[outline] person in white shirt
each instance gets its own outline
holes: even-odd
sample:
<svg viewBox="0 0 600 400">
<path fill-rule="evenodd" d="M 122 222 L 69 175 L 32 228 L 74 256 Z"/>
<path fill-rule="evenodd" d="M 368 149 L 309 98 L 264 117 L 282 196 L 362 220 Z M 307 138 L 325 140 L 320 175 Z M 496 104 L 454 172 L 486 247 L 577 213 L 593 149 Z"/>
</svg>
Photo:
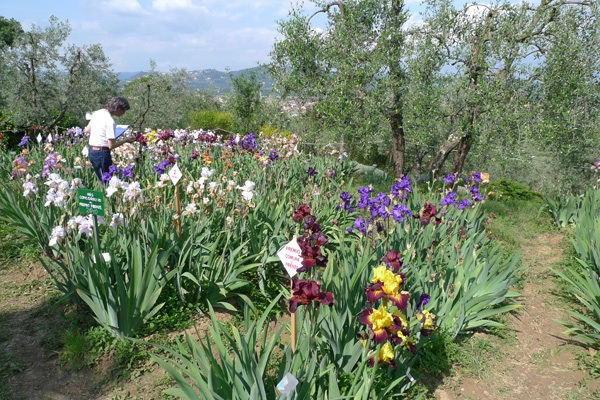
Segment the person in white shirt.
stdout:
<svg viewBox="0 0 600 400">
<path fill-rule="evenodd" d="M 128 100 L 123 97 L 112 97 L 103 108 L 93 113 L 89 123 L 85 128 L 85 132 L 90 134 L 89 141 L 88 156 L 97 177 L 102 182 L 102 175 L 109 172 L 109 168 L 113 164 L 111 154 L 111 150 L 120 146 L 126 143 L 132 143 L 137 139 L 133 136 L 117 140 L 115 134 L 116 123 L 113 116 L 122 116 L 130 107 Z"/>
</svg>

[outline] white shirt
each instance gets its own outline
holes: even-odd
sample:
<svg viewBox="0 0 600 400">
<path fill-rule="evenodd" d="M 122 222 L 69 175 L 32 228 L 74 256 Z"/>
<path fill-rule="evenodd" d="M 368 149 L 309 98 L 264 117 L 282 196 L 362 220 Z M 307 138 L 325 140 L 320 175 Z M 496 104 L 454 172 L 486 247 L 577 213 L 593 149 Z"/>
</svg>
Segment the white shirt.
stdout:
<svg viewBox="0 0 600 400">
<path fill-rule="evenodd" d="M 108 147 L 108 139 L 115 139 L 115 133 L 116 123 L 112 116 L 107 109 L 101 109 L 94 112 L 89 122 L 90 130 L 89 145 L 93 146 Z"/>
</svg>

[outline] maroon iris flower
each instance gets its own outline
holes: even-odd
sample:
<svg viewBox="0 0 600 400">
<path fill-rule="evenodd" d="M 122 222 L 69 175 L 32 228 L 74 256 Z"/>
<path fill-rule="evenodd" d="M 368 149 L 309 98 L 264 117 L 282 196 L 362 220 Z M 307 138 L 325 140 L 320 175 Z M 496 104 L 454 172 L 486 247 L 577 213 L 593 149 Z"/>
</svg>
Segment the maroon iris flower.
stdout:
<svg viewBox="0 0 600 400">
<path fill-rule="evenodd" d="M 141 144 L 142 147 L 146 147 L 147 145 L 147 139 L 144 135 L 139 132 L 137 132 L 135 133 L 136 137 L 136 141 Z"/>
<path fill-rule="evenodd" d="M 333 305 L 334 301 L 333 293 L 325 291 L 321 291 L 321 284 L 315 281 L 295 278 L 292 281 L 292 295 L 289 301 L 289 309 L 291 313 L 295 313 L 299 305 L 309 305 L 311 302 L 316 301 L 323 305 Z"/>
<path fill-rule="evenodd" d="M 423 225 L 427 225 L 433 221 L 435 225 L 439 225 L 441 223 L 441 219 L 437 215 L 437 209 L 434 205 L 427 201 L 423 206 L 421 210 L 420 215 L 415 215 L 415 217 L 420 219 Z"/>
<path fill-rule="evenodd" d="M 385 263 L 393 272 L 397 273 L 403 265 L 401 255 L 401 253 L 393 250 L 388 250 L 386 255 L 381 259 L 381 262 Z"/>
<path fill-rule="evenodd" d="M 317 244 L 320 242 L 327 241 L 327 237 L 318 235 L 316 244 L 312 234 L 309 236 L 302 236 L 297 241 L 300 248 L 303 260 L 302 262 L 303 266 L 296 271 L 300 272 L 304 272 L 315 266 L 326 267 L 328 259 L 321 251 L 321 246 Z"/>
<path fill-rule="evenodd" d="M 310 208 L 307 204 L 303 204 L 298 207 L 298 208 L 294 214 L 293 213 L 292 219 L 296 222 L 302 221 L 305 217 L 310 215 Z"/>
</svg>

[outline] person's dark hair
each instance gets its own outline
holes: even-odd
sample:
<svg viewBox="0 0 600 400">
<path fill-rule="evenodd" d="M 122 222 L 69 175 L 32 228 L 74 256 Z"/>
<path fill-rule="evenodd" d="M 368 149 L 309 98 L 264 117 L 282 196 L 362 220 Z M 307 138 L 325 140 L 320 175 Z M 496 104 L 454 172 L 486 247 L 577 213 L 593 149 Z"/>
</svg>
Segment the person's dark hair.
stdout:
<svg viewBox="0 0 600 400">
<path fill-rule="evenodd" d="M 130 106 L 128 101 L 126 98 L 118 96 L 119 97 L 114 97 L 109 100 L 108 101 L 105 107 L 108 111 L 112 114 L 119 110 L 123 110 L 125 111 L 130 109 Z"/>
</svg>

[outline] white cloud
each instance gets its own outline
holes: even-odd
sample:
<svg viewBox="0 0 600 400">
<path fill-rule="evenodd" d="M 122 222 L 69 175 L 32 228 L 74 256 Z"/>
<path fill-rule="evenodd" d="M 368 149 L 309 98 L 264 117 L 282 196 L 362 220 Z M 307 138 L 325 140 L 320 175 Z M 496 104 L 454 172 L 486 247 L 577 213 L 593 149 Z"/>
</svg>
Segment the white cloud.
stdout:
<svg viewBox="0 0 600 400">
<path fill-rule="evenodd" d="M 138 0 L 107 0 L 102 3 L 103 6 L 114 11 L 129 12 L 133 12 L 135 13 L 143 11 L 143 10 Z"/>
<path fill-rule="evenodd" d="M 195 8 L 191 0 L 152 0 L 152 7 L 158 11 L 164 12 L 165 11 L 178 10 Z"/>
</svg>

